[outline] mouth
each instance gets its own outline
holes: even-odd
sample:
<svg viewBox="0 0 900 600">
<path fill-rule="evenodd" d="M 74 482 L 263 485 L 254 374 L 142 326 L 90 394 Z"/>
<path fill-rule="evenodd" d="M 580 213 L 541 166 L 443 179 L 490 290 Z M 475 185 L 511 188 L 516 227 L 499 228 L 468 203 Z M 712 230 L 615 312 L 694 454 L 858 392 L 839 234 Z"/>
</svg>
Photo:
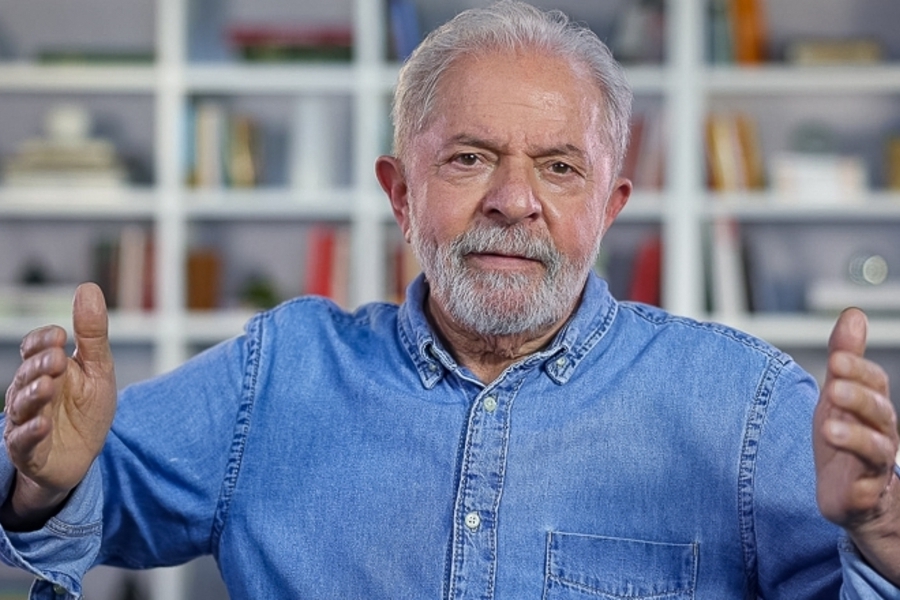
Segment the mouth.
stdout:
<svg viewBox="0 0 900 600">
<path fill-rule="evenodd" d="M 467 261 L 477 266 L 489 269 L 520 269 L 543 265 L 541 260 L 523 255 L 486 251 L 484 252 L 473 252 L 466 255 Z"/>
</svg>

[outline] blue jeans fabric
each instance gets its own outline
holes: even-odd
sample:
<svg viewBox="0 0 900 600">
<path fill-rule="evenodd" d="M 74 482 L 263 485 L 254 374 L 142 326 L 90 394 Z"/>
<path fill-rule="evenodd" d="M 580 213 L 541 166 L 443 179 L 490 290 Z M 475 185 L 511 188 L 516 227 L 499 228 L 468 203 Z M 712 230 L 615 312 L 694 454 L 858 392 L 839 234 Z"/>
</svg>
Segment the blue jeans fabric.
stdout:
<svg viewBox="0 0 900 600">
<path fill-rule="evenodd" d="M 816 509 L 810 421 L 817 396 L 816 382 L 785 354 L 739 331 L 669 315 L 659 309 L 613 300 L 603 281 L 591 275 L 578 311 L 548 347 L 510 367 L 487 386 L 458 364 L 428 325 L 422 308 L 428 284 L 417 279 L 404 305 L 370 304 L 349 315 L 324 299 L 298 298 L 252 319 L 243 335 L 204 352 L 172 372 L 124 390 L 106 449 L 62 511 L 42 531 L 0 535 L 0 557 L 39 576 L 31 597 L 48 599 L 63 586 L 78 598 L 81 574 L 95 562 L 140 568 L 181 563 L 199 555 L 214 554 L 232 599 L 573 599 L 900 598 L 900 593 L 868 568 L 839 529 L 824 520 Z M 0 463 L 0 478 L 7 489 L 14 472 L 4 454 Z"/>
</svg>

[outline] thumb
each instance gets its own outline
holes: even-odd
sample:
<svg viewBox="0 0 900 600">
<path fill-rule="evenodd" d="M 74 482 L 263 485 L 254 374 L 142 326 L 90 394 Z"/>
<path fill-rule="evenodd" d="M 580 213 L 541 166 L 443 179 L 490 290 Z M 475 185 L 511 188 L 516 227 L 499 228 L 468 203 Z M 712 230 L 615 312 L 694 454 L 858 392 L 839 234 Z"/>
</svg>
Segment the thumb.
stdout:
<svg viewBox="0 0 900 600">
<path fill-rule="evenodd" d="M 108 362 L 112 360 L 108 336 L 108 318 L 105 300 L 101 289 L 95 283 L 86 283 L 78 286 L 75 292 L 73 304 L 73 325 L 76 354 L 82 364 Z"/>
<path fill-rule="evenodd" d="M 865 354 L 867 331 L 867 318 L 864 312 L 857 308 L 847 308 L 840 315 L 831 333 L 828 344 L 829 353 L 840 351 L 848 352 L 861 357 Z"/>
</svg>

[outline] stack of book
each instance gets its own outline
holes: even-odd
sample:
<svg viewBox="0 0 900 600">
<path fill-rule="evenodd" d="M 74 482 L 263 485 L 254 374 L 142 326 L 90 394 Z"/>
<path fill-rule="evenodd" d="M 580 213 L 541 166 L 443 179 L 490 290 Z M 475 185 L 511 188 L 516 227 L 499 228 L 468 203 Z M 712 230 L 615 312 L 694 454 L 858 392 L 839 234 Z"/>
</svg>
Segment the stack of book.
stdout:
<svg viewBox="0 0 900 600">
<path fill-rule="evenodd" d="M 108 140 L 90 137 L 90 116 L 83 107 L 72 105 L 55 107 L 46 118 L 46 137 L 26 139 L 15 154 L 3 165 L 3 182 L 10 186 L 111 187 L 125 186 L 128 182 L 127 170 L 118 157 L 114 145 Z"/>
</svg>

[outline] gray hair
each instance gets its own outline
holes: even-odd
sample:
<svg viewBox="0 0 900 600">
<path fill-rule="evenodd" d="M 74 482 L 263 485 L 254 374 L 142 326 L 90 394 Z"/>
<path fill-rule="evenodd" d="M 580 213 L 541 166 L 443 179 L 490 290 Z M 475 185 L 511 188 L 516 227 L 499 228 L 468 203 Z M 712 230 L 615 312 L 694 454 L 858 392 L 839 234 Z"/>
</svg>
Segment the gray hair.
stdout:
<svg viewBox="0 0 900 600">
<path fill-rule="evenodd" d="M 497 50 L 539 49 L 585 67 L 594 80 L 605 100 L 606 131 L 602 132 L 613 151 L 615 173 L 619 172 L 628 144 L 632 94 L 622 69 L 607 46 L 588 28 L 572 21 L 559 10 L 543 11 L 519 0 L 501 0 L 487 7 L 466 10 L 430 33 L 408 59 L 401 69 L 392 107 L 394 127 L 394 153 L 405 160 L 410 140 L 429 125 L 440 79 L 452 64 L 462 56 Z"/>
</svg>

